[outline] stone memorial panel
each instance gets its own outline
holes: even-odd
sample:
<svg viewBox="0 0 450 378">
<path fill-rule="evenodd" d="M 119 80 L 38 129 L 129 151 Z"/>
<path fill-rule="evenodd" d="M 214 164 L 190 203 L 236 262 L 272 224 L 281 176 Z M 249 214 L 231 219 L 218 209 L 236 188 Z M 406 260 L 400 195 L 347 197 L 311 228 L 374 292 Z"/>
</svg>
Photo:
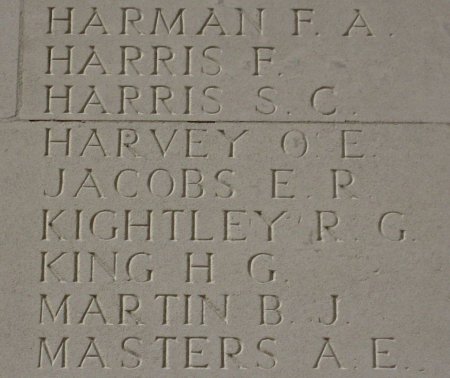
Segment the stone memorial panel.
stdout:
<svg viewBox="0 0 450 378">
<path fill-rule="evenodd" d="M 450 4 L 444 0 L 352 1 L 252 1 L 26 0 L 1 3 L 2 14 L 0 116 L 0 223 L 1 377 L 233 378 L 242 377 L 370 378 L 403 377 L 445 378 L 449 377 L 450 319 L 449 272 L 450 100 Z"/>
</svg>

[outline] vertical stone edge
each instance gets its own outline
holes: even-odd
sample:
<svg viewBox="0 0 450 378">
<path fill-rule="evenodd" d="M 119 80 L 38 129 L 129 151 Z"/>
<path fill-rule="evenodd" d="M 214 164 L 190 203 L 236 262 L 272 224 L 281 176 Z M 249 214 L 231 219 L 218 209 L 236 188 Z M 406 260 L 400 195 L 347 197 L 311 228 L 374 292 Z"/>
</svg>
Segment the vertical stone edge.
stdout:
<svg viewBox="0 0 450 378">
<path fill-rule="evenodd" d="M 0 24 L 2 32 L 0 36 L 0 120 L 15 118 L 17 116 L 21 98 L 21 69 L 22 53 L 21 55 L 23 28 L 23 0 L 15 1 L 0 1 Z"/>
</svg>

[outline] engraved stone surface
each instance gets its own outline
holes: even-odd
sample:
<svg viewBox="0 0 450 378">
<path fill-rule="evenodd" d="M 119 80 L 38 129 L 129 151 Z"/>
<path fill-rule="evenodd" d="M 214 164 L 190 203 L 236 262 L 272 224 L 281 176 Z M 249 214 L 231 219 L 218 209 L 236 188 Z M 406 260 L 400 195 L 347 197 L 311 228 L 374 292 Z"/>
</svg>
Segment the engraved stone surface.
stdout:
<svg viewBox="0 0 450 378">
<path fill-rule="evenodd" d="M 448 121 L 450 111 L 447 102 L 450 85 L 448 2 L 443 0 L 421 1 L 344 1 L 324 0 L 312 3 L 284 0 L 282 6 L 277 2 L 260 0 L 232 1 L 191 1 L 181 4 L 177 1 L 132 1 L 118 4 L 110 1 L 73 1 L 25 0 L 24 15 L 24 79 L 22 117 L 34 119 L 234 120 L 416 121 Z"/>
<path fill-rule="evenodd" d="M 449 227 L 450 152 L 448 50 L 450 5 L 444 1 L 279 1 L 138 1 L 26 0 L 16 3 L 2 24 L 0 71 L 5 83 L 1 90 L 0 123 L 0 233 L 1 377 L 90 377 L 184 377 L 447 378 L 450 364 Z"/>
<path fill-rule="evenodd" d="M 19 1 L 0 1 L 0 20 L 1 24 L 0 43 L 0 50 L 2 54 L 0 61 L 0 78 L 2 89 L 0 92 L 0 118 L 14 117 L 17 111 L 16 104 L 19 100 L 18 95 L 18 88 L 21 82 L 20 76 L 18 76 L 21 59 L 19 51 L 19 41 L 21 38 L 21 32 L 19 27 L 21 18 Z"/>
</svg>

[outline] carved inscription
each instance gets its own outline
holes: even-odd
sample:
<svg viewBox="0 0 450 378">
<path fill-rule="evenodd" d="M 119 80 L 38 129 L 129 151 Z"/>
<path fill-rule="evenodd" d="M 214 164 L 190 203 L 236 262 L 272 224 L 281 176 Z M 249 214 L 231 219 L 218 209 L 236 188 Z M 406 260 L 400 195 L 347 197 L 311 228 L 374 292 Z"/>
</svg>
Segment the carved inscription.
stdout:
<svg viewBox="0 0 450 378">
<path fill-rule="evenodd" d="M 395 48 L 395 22 L 390 30 L 382 26 L 386 14 L 372 11 L 371 7 L 329 2 L 326 7 L 320 4 L 315 7 L 291 1 L 281 7 L 266 1 L 248 1 L 227 5 L 211 1 L 183 4 L 137 1 L 127 4 L 105 5 L 102 1 L 53 2 L 45 0 L 25 1 L 25 16 L 34 16 L 28 37 L 34 53 L 33 58 L 25 53 L 24 64 L 33 74 L 33 81 L 26 81 L 23 114 L 34 119 L 65 119 L 214 120 L 288 120 L 311 119 L 326 121 L 358 119 L 358 106 L 347 103 L 347 97 L 356 95 L 353 83 L 347 83 L 347 59 L 358 60 L 354 54 L 368 46 Z M 329 60 L 336 71 L 336 77 L 327 76 Z M 330 46 L 342 46 L 342 57 L 338 57 Z M 27 97 L 30 90 L 40 95 L 37 101 Z"/>
<path fill-rule="evenodd" d="M 432 84 L 438 76 L 418 65 L 434 66 L 435 45 L 428 41 L 430 30 L 418 24 L 425 18 L 420 4 L 380 6 L 368 1 L 187 1 L 22 0 L 17 108 L 13 122 L 23 118 L 38 136 L 32 143 L 34 175 L 26 190 L 33 191 L 30 222 L 14 226 L 20 237 L 35 236 L 25 258 L 30 262 L 30 331 L 33 376 L 140 377 L 397 377 L 424 373 L 421 360 L 406 355 L 414 337 L 416 351 L 428 344 L 409 314 L 425 317 L 415 301 L 423 292 L 400 290 L 423 285 L 415 273 L 399 275 L 401 265 L 418 267 L 425 258 L 422 250 L 442 227 L 423 227 L 426 219 L 443 224 L 442 215 L 431 211 L 429 198 L 440 197 L 447 182 L 423 172 L 422 159 L 430 158 L 420 133 L 408 140 L 397 129 L 403 121 L 417 121 L 427 107 L 416 100 L 425 96 L 432 106 L 440 107 L 447 97 Z M 444 265 L 433 253 L 426 277 L 433 275 Z M 417 39 L 428 53 L 416 59 L 410 41 Z M 393 85 L 394 78 L 416 80 L 411 88 Z M 427 180 L 440 183 L 431 189 L 422 185 Z"/>
<path fill-rule="evenodd" d="M 37 279 L 39 286 L 37 319 L 42 332 L 37 342 L 37 369 L 114 369 L 141 372 L 145 369 L 152 372 L 197 370 L 218 371 L 249 371 L 253 375 L 266 371 L 283 376 L 285 359 L 283 330 L 296 330 L 304 324 L 314 324 L 314 334 L 305 353 L 311 358 L 298 362 L 298 369 L 335 371 L 354 368 L 353 356 L 340 345 L 340 337 L 329 330 L 346 326 L 351 334 L 350 309 L 351 295 L 327 284 L 324 276 L 316 276 L 316 283 L 324 288 L 310 296 L 309 310 L 299 311 L 295 298 L 303 292 L 303 279 L 296 270 L 289 268 L 289 261 L 301 261 L 320 265 L 314 253 L 331 259 L 336 250 L 354 251 L 369 243 L 390 246 L 416 242 L 408 226 L 411 215 L 405 205 L 377 205 L 370 212 L 357 208 L 376 199 L 365 183 L 369 178 L 361 166 L 376 167 L 380 158 L 376 146 L 370 146 L 371 130 L 358 127 L 341 127 L 331 132 L 317 131 L 312 127 L 278 125 L 265 133 L 271 138 L 261 139 L 259 128 L 216 124 L 188 125 L 128 125 L 124 127 L 73 124 L 43 127 L 41 135 L 42 156 L 46 173 L 42 180 L 40 225 L 41 249 L 36 251 Z M 377 371 L 397 371 L 400 345 L 398 334 L 379 334 L 376 327 L 368 326 L 367 337 L 353 340 L 366 352 L 365 362 L 358 362 L 355 368 Z M 112 343 L 107 341 L 107 334 L 118 327 L 122 330 Z M 320 178 L 311 178 L 310 163 L 320 171 Z M 54 327 L 65 331 L 58 336 L 47 330 Z"/>
</svg>

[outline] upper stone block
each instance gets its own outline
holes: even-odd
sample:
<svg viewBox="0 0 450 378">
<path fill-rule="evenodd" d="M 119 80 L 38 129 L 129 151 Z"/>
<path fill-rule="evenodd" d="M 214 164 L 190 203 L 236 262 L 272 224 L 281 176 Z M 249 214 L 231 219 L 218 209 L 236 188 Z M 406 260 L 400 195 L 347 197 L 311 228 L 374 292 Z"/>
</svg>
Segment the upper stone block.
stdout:
<svg viewBox="0 0 450 378">
<path fill-rule="evenodd" d="M 245 121 L 292 121 L 445 122 L 450 116 L 448 101 L 450 94 L 450 24 L 445 17 L 449 3 L 443 0 L 419 1 L 325 1 L 301 4 L 290 0 L 281 3 L 263 0 L 227 1 L 197 1 L 181 4 L 177 1 L 132 1 L 122 4 L 110 1 L 74 1 L 25 0 L 24 23 L 23 105 L 19 115 L 25 119 L 78 119 Z"/>
</svg>

